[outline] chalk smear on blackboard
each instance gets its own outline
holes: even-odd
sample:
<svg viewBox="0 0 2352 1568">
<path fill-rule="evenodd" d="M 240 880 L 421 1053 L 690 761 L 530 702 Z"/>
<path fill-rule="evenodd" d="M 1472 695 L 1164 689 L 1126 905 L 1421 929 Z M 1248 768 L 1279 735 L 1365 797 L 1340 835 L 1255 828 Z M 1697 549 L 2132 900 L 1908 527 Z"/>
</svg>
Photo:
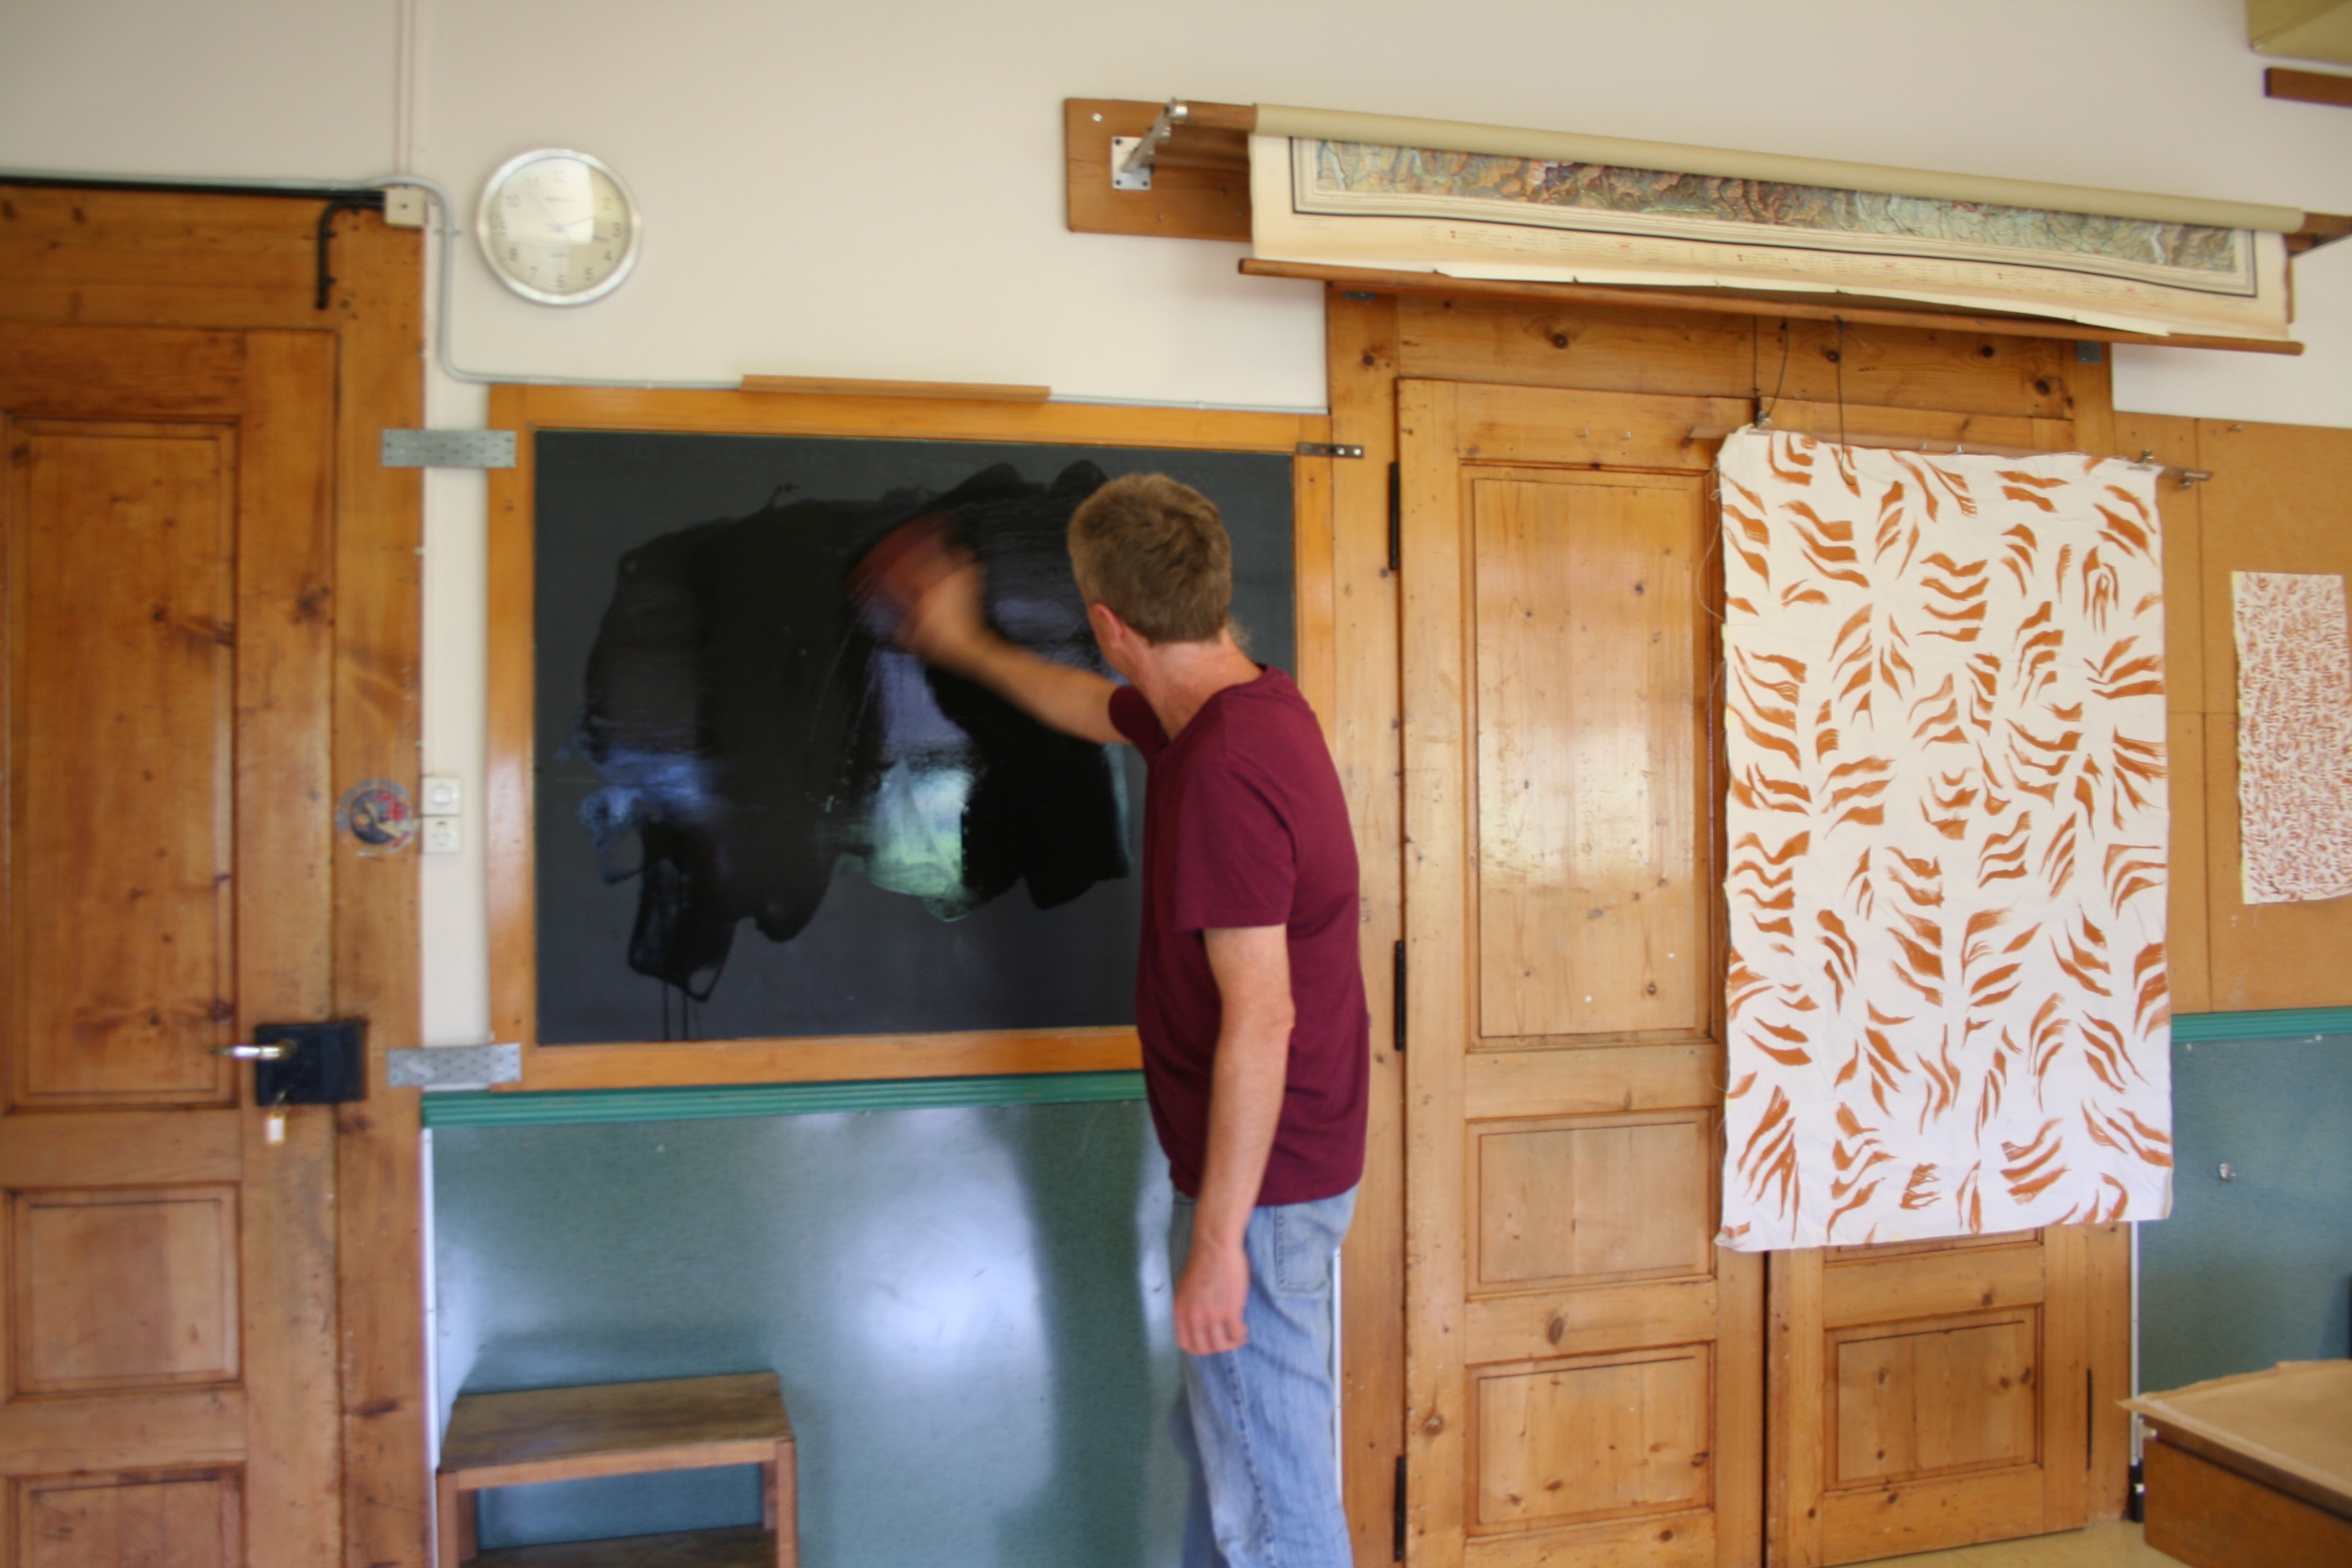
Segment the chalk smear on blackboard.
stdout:
<svg viewBox="0 0 2352 1568">
<path fill-rule="evenodd" d="M 1038 486 L 1003 464 L 989 467 L 941 496 L 909 489 L 871 501 L 778 500 L 750 517 L 686 527 L 626 553 L 586 667 L 584 703 L 572 744 L 603 782 L 579 807 L 608 881 L 637 880 L 637 914 L 626 957 L 631 968 L 702 1002 L 715 990 L 743 921 L 771 942 L 790 942 L 811 922 L 838 871 L 853 871 L 952 921 L 1024 883 L 1034 905 L 1050 910 L 1129 871 L 1124 779 L 1099 745 L 1054 732 L 972 682 L 926 668 L 886 641 L 884 627 L 846 592 L 847 577 L 867 549 L 914 515 L 943 512 L 986 570 L 988 616 L 1003 635 L 1045 657 L 1104 674 L 1063 543 L 1069 513 L 1106 476 L 1083 461 Z"/>
<path fill-rule="evenodd" d="M 716 710 L 670 698 L 705 657 L 782 667 L 793 658 L 831 659 L 846 632 L 841 575 L 866 545 L 1002 464 L 1032 493 L 1049 496 L 1076 464 L 1106 474 L 1165 471 L 1217 501 L 1234 542 L 1235 610 L 1262 661 L 1291 668 L 1294 567 L 1292 459 L 1288 454 L 956 440 L 552 429 L 534 437 L 532 887 L 538 1042 L 546 1046 L 675 1039 L 751 1040 L 1118 1026 L 1131 1024 L 1140 887 L 1134 875 L 1097 877 L 1112 839 L 1135 856 L 1145 780 L 1130 748 L 1095 752 L 1108 772 L 1108 828 L 1086 855 L 1054 860 L 1030 853 L 1031 838 L 1067 856 L 1087 819 L 1066 801 L 1041 799 L 1020 832 L 967 832 L 970 805 L 1018 807 L 1024 795 L 943 775 L 934 744 L 978 751 L 956 697 L 870 628 L 845 657 L 867 658 L 867 678 L 840 683 L 790 736 L 736 694 Z M 804 840 L 812 855 L 781 880 L 818 894 L 813 913 L 771 889 L 719 931 L 722 905 L 700 904 L 691 922 L 647 927 L 667 972 L 693 978 L 695 959 L 724 952 L 705 1000 L 635 967 L 646 865 L 666 879 L 715 851 L 655 822 L 650 806 L 740 786 L 742 764 L 722 778 L 707 766 L 698 734 L 712 723 L 754 740 L 748 763 L 820 805 L 859 724 L 875 734 L 873 797 L 856 831 Z M 1082 633 L 1060 532 L 1075 496 L 1056 498 L 1028 546 L 992 561 L 991 612 L 1008 633 L 1039 647 Z M 788 512 L 840 533 L 838 546 L 801 560 L 736 525 Z M 590 668 L 631 644 L 597 679 L 613 748 L 599 767 L 587 755 Z M 661 620 L 699 625 L 697 595 L 725 607 L 726 639 L 703 647 Z M 657 589 L 620 606 L 623 562 L 643 551 Z M 761 585 L 784 569 L 802 574 L 819 599 Z M 793 626 L 786 611 L 818 614 L 822 625 Z M 788 941 L 765 933 L 806 920 Z M 973 905 L 971 889 L 1003 889 Z"/>
</svg>

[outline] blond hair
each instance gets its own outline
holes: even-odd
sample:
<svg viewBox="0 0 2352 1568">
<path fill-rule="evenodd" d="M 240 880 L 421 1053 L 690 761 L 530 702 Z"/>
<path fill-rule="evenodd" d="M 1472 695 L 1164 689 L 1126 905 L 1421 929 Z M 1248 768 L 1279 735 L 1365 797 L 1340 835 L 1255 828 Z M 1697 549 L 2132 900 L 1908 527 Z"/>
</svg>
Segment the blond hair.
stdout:
<svg viewBox="0 0 2352 1568">
<path fill-rule="evenodd" d="M 1068 527 L 1068 545 L 1078 584 L 1088 602 L 1101 604 L 1151 643 L 1209 641 L 1227 627 L 1232 595 L 1231 545 L 1216 505 L 1194 489 L 1160 473 L 1129 474 L 1105 483 L 1076 508 Z"/>
</svg>

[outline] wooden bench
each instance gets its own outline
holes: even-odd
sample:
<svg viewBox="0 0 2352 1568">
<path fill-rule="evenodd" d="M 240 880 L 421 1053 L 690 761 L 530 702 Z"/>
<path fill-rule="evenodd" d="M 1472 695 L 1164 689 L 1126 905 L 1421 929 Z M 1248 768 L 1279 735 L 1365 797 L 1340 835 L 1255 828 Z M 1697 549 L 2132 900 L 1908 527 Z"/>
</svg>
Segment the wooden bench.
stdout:
<svg viewBox="0 0 2352 1568">
<path fill-rule="evenodd" d="M 2326 1568 L 2352 1563 L 2352 1362 L 2285 1363 L 2266 1372 L 2223 1378 L 2124 1402 L 2148 1424 L 2151 1441 L 2146 1446 L 2146 1542 L 2194 1568 Z"/>
<path fill-rule="evenodd" d="M 456 1401 L 437 1472 L 439 1561 L 446 1568 L 472 1561 L 484 1568 L 797 1568 L 794 1440 L 775 1373 L 761 1373 L 462 1395 Z M 761 1468 L 763 1525 L 478 1552 L 478 1493 L 491 1488 L 755 1463 Z"/>
</svg>

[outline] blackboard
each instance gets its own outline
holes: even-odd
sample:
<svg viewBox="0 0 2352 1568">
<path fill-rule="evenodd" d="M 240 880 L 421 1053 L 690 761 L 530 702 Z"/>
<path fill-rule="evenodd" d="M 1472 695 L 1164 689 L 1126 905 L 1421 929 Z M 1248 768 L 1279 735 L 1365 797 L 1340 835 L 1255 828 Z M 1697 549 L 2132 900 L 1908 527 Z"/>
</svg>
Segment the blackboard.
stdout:
<svg viewBox="0 0 2352 1568">
<path fill-rule="evenodd" d="M 1049 1029 L 1131 1023 L 1142 778 L 1132 754 L 1051 737 L 994 698 L 907 659 L 845 591 L 848 570 L 871 544 L 913 516 L 947 510 L 990 572 L 990 615 L 1005 634 L 1068 663 L 1097 661 L 1057 539 L 1070 510 L 1104 477 L 1165 471 L 1217 501 L 1235 546 L 1235 617 L 1262 663 L 1293 668 L 1292 459 L 1286 455 L 1027 444 L 550 429 L 536 435 L 532 800 L 540 1045 Z"/>
</svg>

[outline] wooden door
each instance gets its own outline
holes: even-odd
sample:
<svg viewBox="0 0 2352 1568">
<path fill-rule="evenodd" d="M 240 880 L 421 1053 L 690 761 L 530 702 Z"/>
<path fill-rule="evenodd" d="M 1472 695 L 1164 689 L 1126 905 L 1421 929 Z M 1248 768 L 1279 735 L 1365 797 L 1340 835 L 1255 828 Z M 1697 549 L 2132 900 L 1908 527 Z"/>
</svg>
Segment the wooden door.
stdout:
<svg viewBox="0 0 2352 1568">
<path fill-rule="evenodd" d="M 2075 1528 L 2084 1523 L 2100 1397 L 2090 1342 L 2099 1315 L 2093 1282 L 2116 1258 L 2122 1226 L 2063 1227 L 1953 1240 L 1780 1251 L 1769 1257 L 1768 1515 L 1770 1562 L 1794 1568 L 1844 1563 Z M 1776 425 L 1832 438 L 1929 440 L 2067 451 L 2079 443 L 2074 420 L 1791 403 L 1775 409 Z M 2124 1395 L 2110 1357 L 2106 1401 Z M 2107 1331 L 2126 1334 L 2128 1325 L 2107 1313 Z"/>
<path fill-rule="evenodd" d="M 296 1108 L 274 1139 L 247 1068 L 215 1053 L 263 1023 L 323 1019 L 331 1009 L 330 725 L 335 337 L 326 332 L 0 325 L 0 410 L 7 467 L 0 495 L 0 708 L 5 710 L 0 1082 L 0 1563 L 11 1568 L 329 1563 L 341 1556 L 332 1109 Z"/>
<path fill-rule="evenodd" d="M 1643 398 L 1408 380 L 1399 382 L 1408 973 L 1406 1161 L 1408 1555 L 1412 1564 L 1752 1564 L 1761 1558 L 1762 1259 L 1717 1249 L 1722 1099 L 1709 672 L 1715 663 L 1706 447 L 1688 440 L 1694 426 L 1739 421 L 1731 399 Z"/>
</svg>

